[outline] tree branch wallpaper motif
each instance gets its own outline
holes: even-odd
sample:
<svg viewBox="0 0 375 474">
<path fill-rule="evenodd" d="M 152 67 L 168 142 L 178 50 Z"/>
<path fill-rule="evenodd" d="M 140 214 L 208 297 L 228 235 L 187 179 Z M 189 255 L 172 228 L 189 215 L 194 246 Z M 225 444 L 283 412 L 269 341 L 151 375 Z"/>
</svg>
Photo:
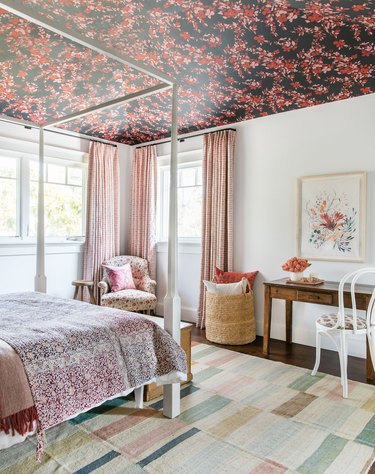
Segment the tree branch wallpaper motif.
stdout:
<svg viewBox="0 0 375 474">
<path fill-rule="evenodd" d="M 251 2 L 244 0 L 156 0 L 120 2 L 113 0 L 53 0 L 46 2 L 23 0 L 24 4 L 50 19 L 58 20 L 72 30 L 101 41 L 138 60 L 176 78 L 179 82 L 179 133 L 185 133 L 375 92 L 374 54 L 375 1 L 327 0 L 314 1 L 290 0 L 259 0 Z M 15 117 L 33 120 L 40 123 L 49 118 L 62 115 L 155 83 L 136 72 L 74 44 L 0 9 L 0 53 L 1 65 L 0 88 L 0 112 Z M 163 138 L 170 134 L 170 96 L 168 92 L 143 99 L 64 125 L 68 129 L 94 136 L 131 144 Z"/>
</svg>

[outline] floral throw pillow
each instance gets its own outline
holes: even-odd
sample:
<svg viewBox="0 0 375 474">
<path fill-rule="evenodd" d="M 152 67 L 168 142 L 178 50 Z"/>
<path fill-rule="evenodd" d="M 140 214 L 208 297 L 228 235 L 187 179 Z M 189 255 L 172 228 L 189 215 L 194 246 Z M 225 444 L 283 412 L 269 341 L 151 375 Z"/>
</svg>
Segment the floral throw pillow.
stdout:
<svg viewBox="0 0 375 474">
<path fill-rule="evenodd" d="M 248 281 L 251 289 L 253 288 L 254 282 L 257 275 L 258 271 L 244 273 L 236 272 L 226 272 L 222 270 L 215 266 L 214 273 L 214 282 L 219 283 L 231 283 L 240 282 L 245 277 Z"/>
<path fill-rule="evenodd" d="M 122 266 L 115 266 L 103 265 L 107 272 L 107 276 L 112 292 L 115 292 L 127 289 L 136 289 L 136 287 L 132 275 L 130 264 L 129 263 Z"/>
</svg>

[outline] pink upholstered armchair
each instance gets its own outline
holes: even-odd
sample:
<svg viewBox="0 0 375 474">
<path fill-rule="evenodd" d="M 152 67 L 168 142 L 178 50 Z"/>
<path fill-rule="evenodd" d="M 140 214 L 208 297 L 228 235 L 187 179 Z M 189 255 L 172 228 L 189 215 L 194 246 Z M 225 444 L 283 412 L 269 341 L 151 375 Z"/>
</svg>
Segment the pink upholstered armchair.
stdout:
<svg viewBox="0 0 375 474">
<path fill-rule="evenodd" d="M 103 262 L 103 265 L 116 266 L 122 266 L 129 263 L 131 268 L 132 274 L 136 289 L 128 289 L 115 292 L 111 291 L 106 269 L 103 266 L 103 279 L 98 283 L 99 291 L 99 305 L 120 309 L 133 312 L 139 312 L 144 311 L 149 314 L 156 309 L 157 300 L 155 294 L 156 282 L 150 278 L 149 273 L 147 260 L 139 257 L 131 256 L 117 256 Z"/>
</svg>

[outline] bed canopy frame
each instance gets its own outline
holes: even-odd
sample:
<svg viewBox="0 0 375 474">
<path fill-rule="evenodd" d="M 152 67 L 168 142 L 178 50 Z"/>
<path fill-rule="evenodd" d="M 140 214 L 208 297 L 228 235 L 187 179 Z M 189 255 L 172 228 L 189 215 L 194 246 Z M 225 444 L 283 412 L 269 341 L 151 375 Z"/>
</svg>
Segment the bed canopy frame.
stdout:
<svg viewBox="0 0 375 474">
<path fill-rule="evenodd" d="M 168 269 L 167 292 L 164 300 L 165 322 L 165 328 L 178 343 L 180 342 L 181 303 L 177 288 L 177 149 L 178 145 L 177 136 L 177 120 L 178 116 L 177 101 L 178 84 L 175 79 L 152 67 L 146 66 L 99 41 L 91 39 L 70 30 L 63 25 L 51 19 L 45 17 L 33 9 L 28 8 L 22 1 L 0 1 L 0 7 L 15 15 L 61 36 L 71 41 L 94 51 L 148 76 L 157 79 L 160 83 L 154 86 L 110 100 L 40 124 L 7 116 L 6 119 L 10 122 L 39 129 L 39 175 L 36 273 L 34 283 L 35 291 L 47 292 L 47 279 L 45 273 L 45 239 L 44 216 L 44 132 L 50 128 L 72 120 L 81 118 L 89 114 L 109 108 L 115 105 L 122 104 L 170 89 L 172 90 L 171 135 L 170 186 L 168 251 Z M 164 386 L 164 395 L 163 412 L 165 416 L 172 418 L 180 414 L 180 385 L 176 383 Z"/>
</svg>

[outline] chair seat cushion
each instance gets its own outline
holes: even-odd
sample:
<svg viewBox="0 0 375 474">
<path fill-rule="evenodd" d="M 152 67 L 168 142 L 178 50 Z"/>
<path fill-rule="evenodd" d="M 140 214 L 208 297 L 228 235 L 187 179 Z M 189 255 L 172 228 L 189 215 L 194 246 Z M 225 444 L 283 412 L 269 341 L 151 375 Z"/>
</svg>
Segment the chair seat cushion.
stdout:
<svg viewBox="0 0 375 474">
<path fill-rule="evenodd" d="M 336 325 L 338 319 L 338 315 L 334 313 L 329 314 L 325 314 L 317 319 L 317 324 L 324 327 L 331 328 Z M 345 315 L 345 330 L 353 330 L 353 317 L 350 315 Z M 357 316 L 357 329 L 366 329 L 367 325 L 365 319 Z"/>
<path fill-rule="evenodd" d="M 155 310 L 157 302 L 156 296 L 151 293 L 146 292 L 134 289 L 128 289 L 115 292 L 106 293 L 102 296 L 101 301 L 102 306 L 111 307 L 128 311 L 132 311 Z"/>
</svg>

